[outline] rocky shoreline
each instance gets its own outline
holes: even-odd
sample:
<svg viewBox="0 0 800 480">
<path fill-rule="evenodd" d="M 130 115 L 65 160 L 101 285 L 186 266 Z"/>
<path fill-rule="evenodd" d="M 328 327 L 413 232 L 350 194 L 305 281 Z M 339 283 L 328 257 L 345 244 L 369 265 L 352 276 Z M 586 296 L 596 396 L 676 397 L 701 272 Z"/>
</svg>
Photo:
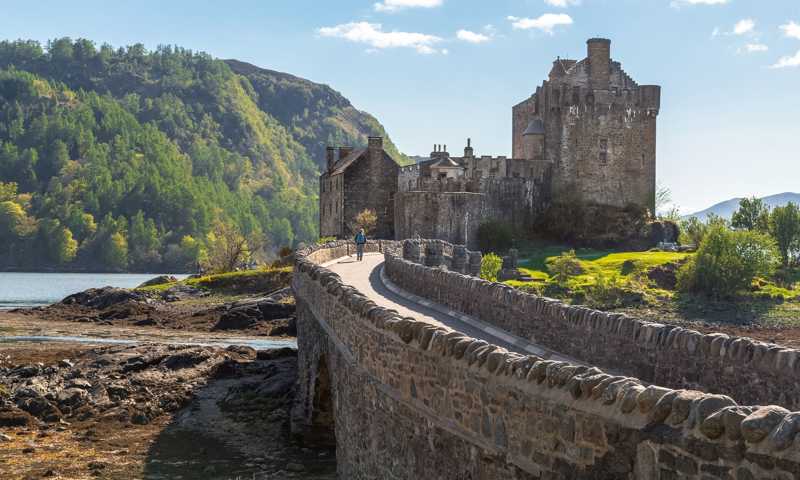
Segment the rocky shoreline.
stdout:
<svg viewBox="0 0 800 480">
<path fill-rule="evenodd" d="M 130 345 L 93 348 L 68 347 L 35 349 L 19 346 L 0 352 L 0 468 L 4 479 L 55 478 L 125 478 L 297 478 L 320 479 L 335 478 L 335 454 L 332 450 L 306 448 L 292 441 L 288 431 L 288 413 L 293 397 L 297 372 L 296 351 L 291 349 L 257 351 L 247 347 L 216 348 L 167 345 Z"/>
<path fill-rule="evenodd" d="M 79 343 L 19 341 L 0 344 L 0 473 L 2 479 L 210 479 L 336 479 L 335 450 L 301 445 L 289 432 L 289 416 L 297 378 L 297 352 L 293 347 L 258 350 L 237 343 L 259 345 L 292 344 L 296 332 L 294 299 L 290 289 L 284 288 L 264 294 L 221 292 L 178 283 L 167 288 L 141 289 L 99 288 L 78 292 L 51 306 L 0 312 L 0 331 L 6 337 L 51 339 L 84 336 L 121 343 L 108 345 Z"/>
<path fill-rule="evenodd" d="M 272 336 L 296 336 L 294 297 L 288 287 L 260 296 L 220 295 L 186 285 L 179 285 L 158 292 L 108 287 L 91 289 L 68 296 L 60 302 L 44 307 L 14 310 L 10 312 L 45 321 L 65 321 L 115 326 L 151 327 L 180 330 L 192 330 L 204 332 L 219 331 L 246 331 L 249 335 Z"/>
</svg>

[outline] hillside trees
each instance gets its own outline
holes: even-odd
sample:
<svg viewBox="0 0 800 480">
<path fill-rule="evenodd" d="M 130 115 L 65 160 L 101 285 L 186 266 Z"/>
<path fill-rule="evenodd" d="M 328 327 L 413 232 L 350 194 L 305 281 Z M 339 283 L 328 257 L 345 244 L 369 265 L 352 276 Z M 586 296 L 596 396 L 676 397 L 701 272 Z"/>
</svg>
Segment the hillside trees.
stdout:
<svg viewBox="0 0 800 480">
<path fill-rule="evenodd" d="M 0 201 L 3 205 L 5 236 L 0 254 L 0 269 L 11 266 L 35 268 L 59 264 L 65 267 L 98 270 L 195 269 L 211 248 L 208 235 L 218 222 L 228 222 L 246 237 L 262 236 L 273 249 L 317 239 L 317 180 L 326 142 L 363 146 L 368 135 L 385 134 L 380 124 L 327 86 L 233 61 L 226 63 L 204 54 L 166 45 L 150 52 L 141 45 L 118 48 L 64 38 L 51 41 L 44 48 L 35 41 L 0 42 L 0 185 Z M 50 255 L 51 244 L 37 240 L 46 230 L 61 238 L 61 254 Z M 394 145 L 387 139 L 387 149 L 402 160 Z M 5 186 L 14 184 L 13 194 Z"/>
</svg>

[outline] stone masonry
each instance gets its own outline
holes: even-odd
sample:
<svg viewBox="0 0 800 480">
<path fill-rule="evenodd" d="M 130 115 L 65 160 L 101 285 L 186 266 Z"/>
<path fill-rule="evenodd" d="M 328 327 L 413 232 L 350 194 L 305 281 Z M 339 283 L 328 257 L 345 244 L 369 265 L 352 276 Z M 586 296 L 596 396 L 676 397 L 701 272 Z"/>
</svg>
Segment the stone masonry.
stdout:
<svg viewBox="0 0 800 480">
<path fill-rule="evenodd" d="M 598 368 L 516 354 L 445 328 L 407 318 L 378 306 L 320 264 L 352 253 L 353 242 L 335 242 L 298 252 L 293 286 L 298 302 L 298 329 L 300 380 L 291 422 L 296 433 L 326 427 L 335 431 L 339 477 L 350 479 L 643 479 L 747 480 L 765 478 L 787 480 L 800 477 L 800 451 L 796 434 L 800 431 L 800 415 L 777 406 L 757 407 L 740 406 L 729 396 L 649 385 L 634 377 L 606 373 Z M 388 274 L 403 281 L 405 269 L 441 271 L 455 279 L 465 275 L 411 263 L 402 258 L 403 251 L 414 252 L 395 242 L 369 242 L 367 250 L 386 254 Z M 416 282 L 430 281 L 427 274 Z"/>
</svg>

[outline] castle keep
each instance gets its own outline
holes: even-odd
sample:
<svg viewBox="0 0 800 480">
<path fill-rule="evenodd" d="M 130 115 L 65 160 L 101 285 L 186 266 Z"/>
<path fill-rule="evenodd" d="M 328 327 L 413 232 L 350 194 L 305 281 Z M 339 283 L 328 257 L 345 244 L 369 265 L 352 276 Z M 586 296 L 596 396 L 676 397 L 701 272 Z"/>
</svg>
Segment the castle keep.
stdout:
<svg viewBox="0 0 800 480">
<path fill-rule="evenodd" d="M 378 223 L 374 237 L 403 239 L 419 236 L 475 246 L 478 227 L 490 219 L 519 226 L 532 225 L 552 202 L 579 202 L 621 209 L 633 206 L 653 212 L 655 207 L 656 121 L 660 106 L 660 86 L 638 85 L 610 55 L 610 41 L 606 39 L 589 39 L 587 57 L 581 61 L 556 59 L 548 77 L 531 97 L 513 107 L 512 157 L 476 156 L 469 139 L 461 157 L 451 156 L 445 145 L 435 145 L 428 160 L 401 168 L 383 151 L 381 138 L 370 138 L 368 149 L 328 149 L 328 168 L 321 178 L 320 203 L 320 232 L 322 236 L 347 237 L 355 233 L 354 217 L 368 207 L 378 215 Z"/>
</svg>

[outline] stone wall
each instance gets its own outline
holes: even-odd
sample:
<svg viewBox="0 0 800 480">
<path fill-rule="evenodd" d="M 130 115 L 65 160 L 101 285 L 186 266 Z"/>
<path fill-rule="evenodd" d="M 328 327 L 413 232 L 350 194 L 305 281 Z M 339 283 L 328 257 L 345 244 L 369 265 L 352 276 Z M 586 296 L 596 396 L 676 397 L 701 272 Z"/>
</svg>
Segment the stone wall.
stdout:
<svg viewBox="0 0 800 480">
<path fill-rule="evenodd" d="M 504 285 L 437 269 L 429 268 L 389 254 L 386 259 L 385 270 L 389 278 L 400 287 L 460 312 L 470 315 L 550 349 L 600 367 L 639 378 L 644 381 L 673 388 L 688 388 L 728 395 L 745 404 L 776 404 L 800 410 L 800 351 L 719 333 L 705 335 L 696 331 L 675 326 L 644 322 L 621 314 L 608 313 L 577 306 L 570 306 L 558 301 L 525 293 Z"/>
<path fill-rule="evenodd" d="M 298 253 L 293 285 L 298 301 L 298 336 L 301 376 L 292 425 L 297 429 L 314 423 L 314 407 L 330 399 L 336 440 L 339 477 L 349 479 L 662 479 L 790 479 L 800 475 L 800 454 L 795 440 L 798 415 L 773 407 L 739 407 L 728 397 L 644 385 L 635 378 L 608 375 L 597 369 L 518 355 L 447 329 L 401 317 L 369 300 L 319 264 L 343 255 L 354 247 L 338 242 Z M 367 250 L 398 253 L 397 245 L 370 243 Z M 314 378 L 322 372 L 328 379 Z"/>
<path fill-rule="evenodd" d="M 394 224 L 396 240 L 419 237 L 444 240 L 452 243 L 465 244 L 470 248 L 477 248 L 477 233 L 479 225 L 494 220 L 504 221 L 512 227 L 523 228 L 531 225 L 546 208 L 550 198 L 548 168 L 535 179 L 512 178 L 452 179 L 445 181 L 418 179 L 418 186 L 424 187 L 425 191 L 401 191 L 396 195 Z"/>
</svg>

